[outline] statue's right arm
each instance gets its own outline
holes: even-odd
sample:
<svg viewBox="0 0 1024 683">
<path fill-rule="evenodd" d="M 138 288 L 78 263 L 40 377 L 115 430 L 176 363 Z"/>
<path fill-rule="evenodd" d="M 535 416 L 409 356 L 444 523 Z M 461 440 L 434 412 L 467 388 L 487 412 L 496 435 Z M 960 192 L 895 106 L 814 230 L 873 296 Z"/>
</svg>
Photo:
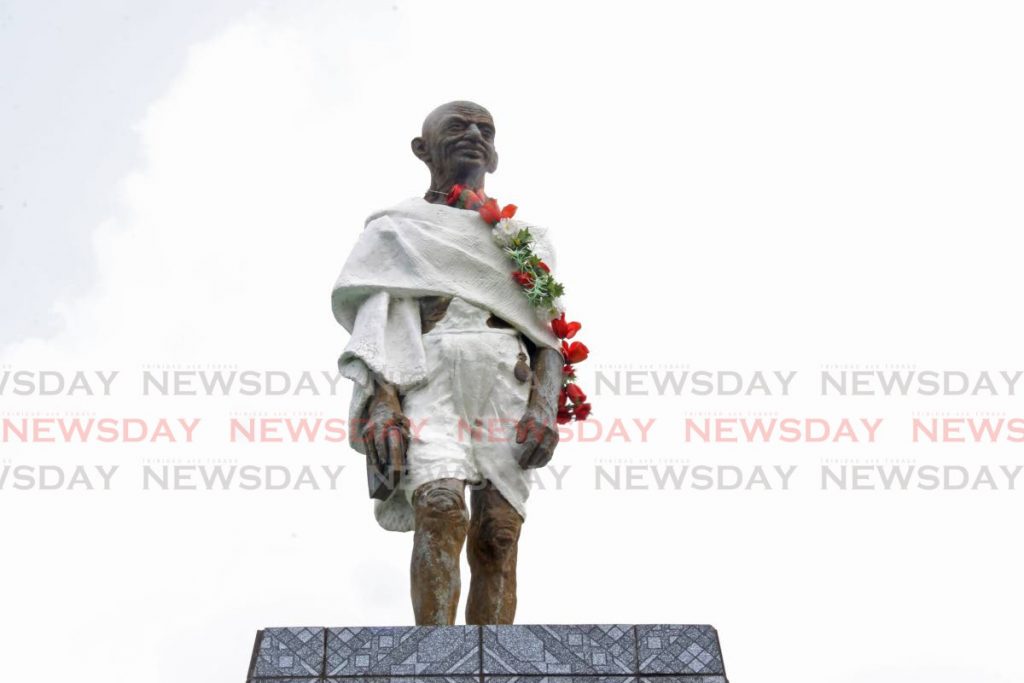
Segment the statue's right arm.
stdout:
<svg viewBox="0 0 1024 683">
<path fill-rule="evenodd" d="M 400 394 L 396 387 L 374 373 L 374 391 L 368 405 L 367 419 L 361 434 L 366 451 L 382 469 L 384 465 L 398 463 L 403 466 L 409 442 L 409 421 L 403 412 Z M 444 316 L 452 297 L 436 296 L 427 296 L 419 299 L 419 313 L 421 320 L 421 331 L 424 335 Z"/>
<path fill-rule="evenodd" d="M 375 375 L 374 380 L 374 391 L 368 405 L 367 420 L 363 426 L 361 436 L 367 453 L 381 466 L 386 465 L 404 467 L 405 455 L 409 440 L 409 421 L 403 413 L 400 396 L 396 387 Z"/>
</svg>

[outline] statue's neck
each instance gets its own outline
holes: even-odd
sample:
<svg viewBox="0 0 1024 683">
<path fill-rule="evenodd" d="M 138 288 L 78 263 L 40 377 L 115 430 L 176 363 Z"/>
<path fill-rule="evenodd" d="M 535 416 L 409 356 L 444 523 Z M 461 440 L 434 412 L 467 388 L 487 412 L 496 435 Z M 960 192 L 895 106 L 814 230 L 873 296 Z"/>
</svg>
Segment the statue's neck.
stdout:
<svg viewBox="0 0 1024 683">
<path fill-rule="evenodd" d="M 462 178 L 450 177 L 440 178 L 432 175 L 431 184 L 424 196 L 425 200 L 431 203 L 444 204 L 447 196 L 451 189 L 456 183 L 477 190 L 484 190 L 484 175 Z"/>
</svg>

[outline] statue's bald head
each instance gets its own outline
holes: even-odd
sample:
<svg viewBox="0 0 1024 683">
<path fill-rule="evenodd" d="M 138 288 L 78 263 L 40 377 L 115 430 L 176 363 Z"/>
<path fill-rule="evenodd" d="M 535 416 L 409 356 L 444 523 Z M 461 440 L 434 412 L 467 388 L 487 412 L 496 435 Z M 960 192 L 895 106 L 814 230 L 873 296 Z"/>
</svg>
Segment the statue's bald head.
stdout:
<svg viewBox="0 0 1024 683">
<path fill-rule="evenodd" d="M 422 128 L 422 135 L 426 136 L 440 125 L 448 115 L 453 115 L 472 117 L 484 117 L 493 124 L 493 120 L 489 111 L 479 104 L 469 101 L 457 100 L 440 105 L 430 112 L 424 120 Z"/>
<path fill-rule="evenodd" d="M 454 101 L 439 106 L 429 113 L 424 120 L 421 135 L 412 141 L 413 153 L 429 167 L 433 178 L 468 184 L 472 186 L 482 186 L 483 175 L 496 170 L 498 157 L 494 145 L 495 127 L 493 119 L 487 109 L 475 103 L 467 101 Z"/>
</svg>

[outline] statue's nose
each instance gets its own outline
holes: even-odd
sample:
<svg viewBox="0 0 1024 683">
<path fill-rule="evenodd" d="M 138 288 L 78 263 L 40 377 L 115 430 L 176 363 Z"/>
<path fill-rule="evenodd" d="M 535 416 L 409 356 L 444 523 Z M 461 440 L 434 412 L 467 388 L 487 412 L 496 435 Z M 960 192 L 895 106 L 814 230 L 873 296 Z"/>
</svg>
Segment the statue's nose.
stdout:
<svg viewBox="0 0 1024 683">
<path fill-rule="evenodd" d="M 469 125 L 466 132 L 468 136 L 474 137 L 482 140 L 483 136 L 477 124 L 473 123 Z"/>
</svg>

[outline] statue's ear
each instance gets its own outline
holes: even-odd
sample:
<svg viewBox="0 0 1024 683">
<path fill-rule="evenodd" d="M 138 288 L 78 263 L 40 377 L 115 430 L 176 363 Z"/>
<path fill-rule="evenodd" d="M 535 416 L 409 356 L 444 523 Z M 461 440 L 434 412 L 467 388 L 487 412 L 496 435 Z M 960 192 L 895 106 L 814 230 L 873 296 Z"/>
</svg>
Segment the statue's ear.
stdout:
<svg viewBox="0 0 1024 683">
<path fill-rule="evenodd" d="M 498 164 L 498 156 L 496 151 L 492 154 L 492 158 L 487 168 L 487 173 L 493 173 L 496 171 Z"/>
<path fill-rule="evenodd" d="M 416 157 L 429 165 L 430 161 L 430 155 L 423 137 L 417 137 L 411 140 L 411 149 Z"/>
</svg>

